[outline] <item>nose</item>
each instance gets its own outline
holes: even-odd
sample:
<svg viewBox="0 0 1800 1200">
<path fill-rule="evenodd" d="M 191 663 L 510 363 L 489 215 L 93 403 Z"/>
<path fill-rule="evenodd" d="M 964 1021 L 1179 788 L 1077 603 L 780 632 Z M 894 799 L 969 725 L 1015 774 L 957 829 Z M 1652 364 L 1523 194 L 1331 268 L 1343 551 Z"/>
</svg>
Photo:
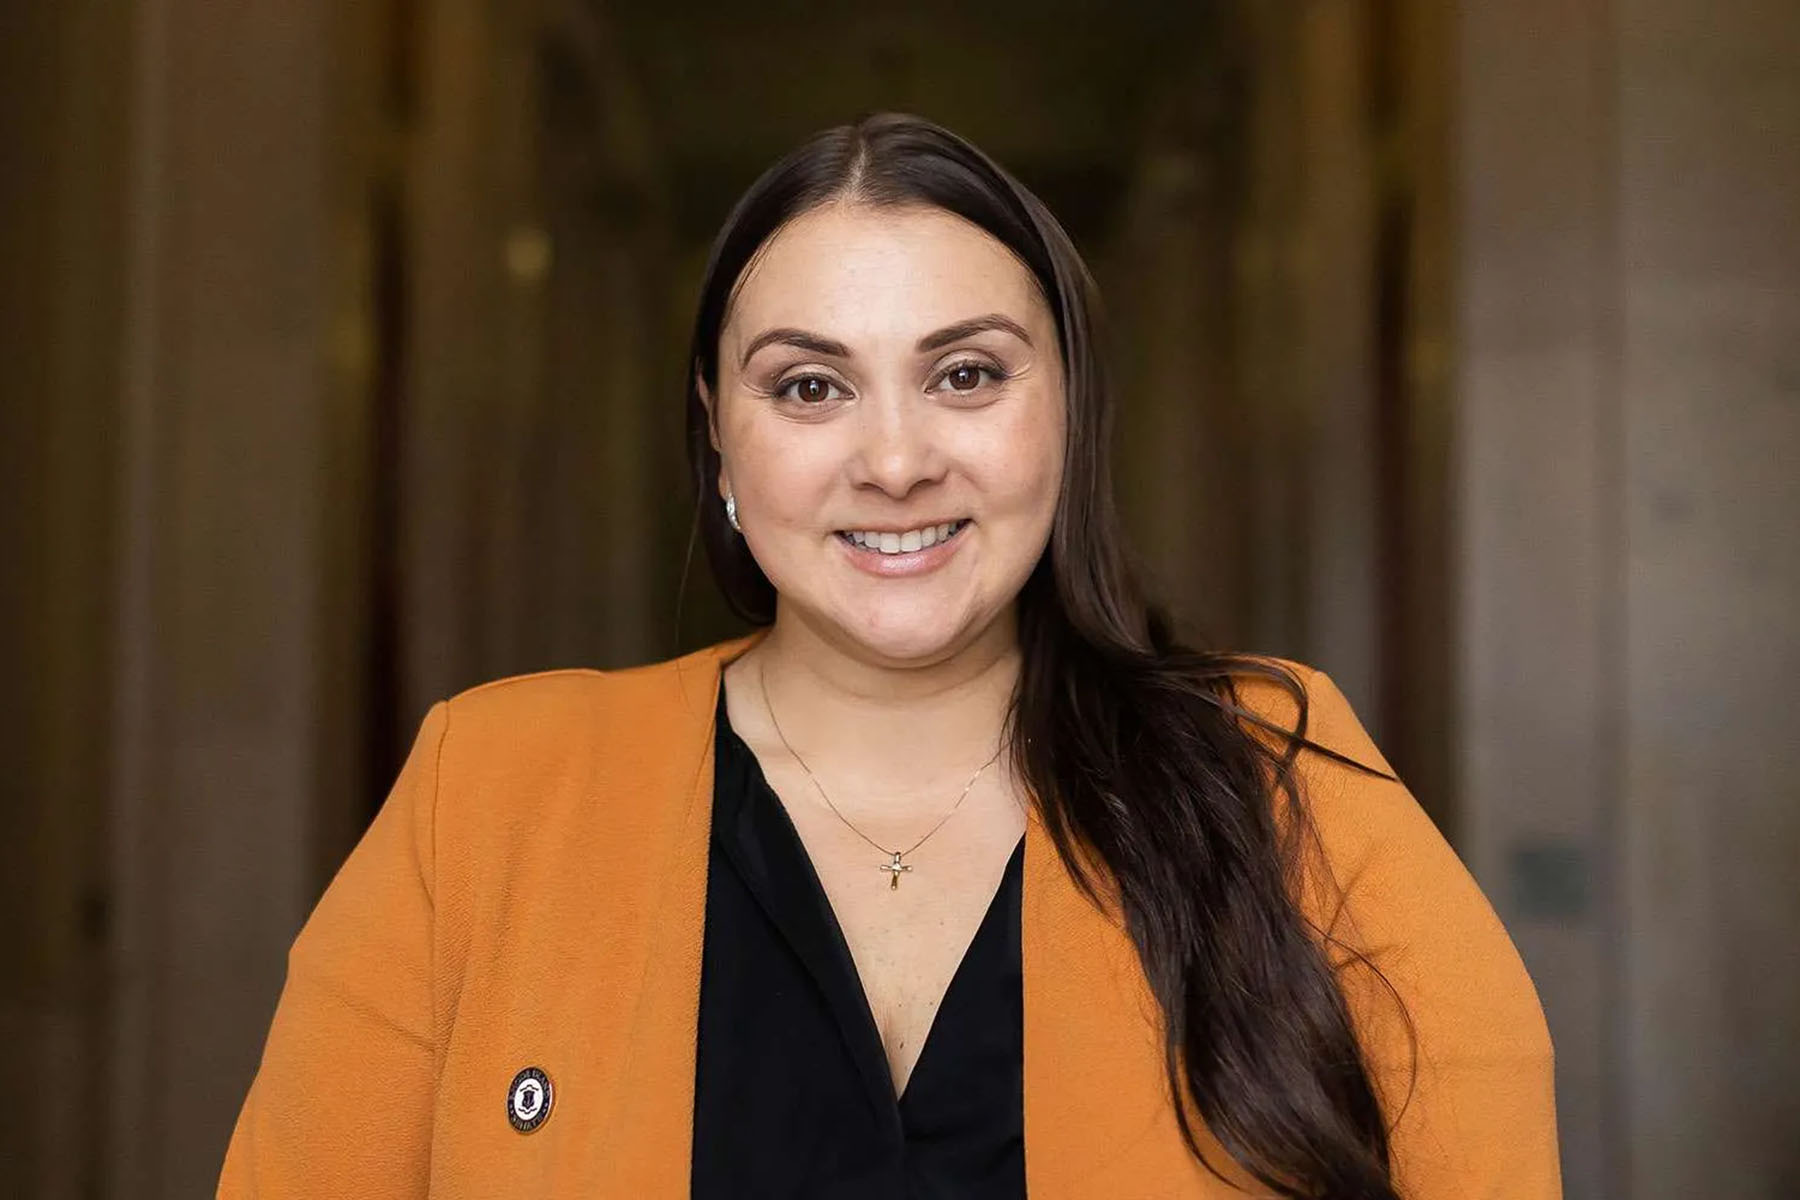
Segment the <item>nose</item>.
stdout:
<svg viewBox="0 0 1800 1200">
<path fill-rule="evenodd" d="M 933 414 L 928 407 L 900 389 L 891 389 L 876 397 L 865 396 L 859 411 L 856 446 L 851 465 L 853 481 L 860 486 L 876 488 L 896 499 L 902 499 L 919 485 L 941 480 L 945 471 L 945 458 L 934 428 Z"/>
</svg>

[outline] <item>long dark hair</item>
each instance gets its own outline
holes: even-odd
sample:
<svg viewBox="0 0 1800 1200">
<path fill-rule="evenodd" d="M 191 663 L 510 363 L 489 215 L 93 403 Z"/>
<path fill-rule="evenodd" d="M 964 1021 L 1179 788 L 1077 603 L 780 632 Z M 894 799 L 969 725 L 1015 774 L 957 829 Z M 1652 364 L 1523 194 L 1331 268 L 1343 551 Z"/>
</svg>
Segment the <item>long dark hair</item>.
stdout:
<svg viewBox="0 0 1800 1200">
<path fill-rule="evenodd" d="M 705 549 L 725 599 L 740 616 L 758 626 L 774 620 L 776 593 L 714 500 L 720 465 L 698 384 L 717 392 L 719 338 L 738 280 L 760 247 L 789 220 L 829 200 L 933 207 L 964 217 L 1005 244 L 1032 272 L 1055 317 L 1067 380 L 1067 463 L 1049 545 L 1018 598 L 1022 669 L 1008 718 L 1014 765 L 1033 793 L 1063 861 L 1090 899 L 1121 911 L 1164 1017 L 1166 1064 L 1181 1130 L 1190 1149 L 1209 1169 L 1196 1120 L 1251 1174 L 1282 1197 L 1393 1200 L 1389 1132 L 1328 955 L 1328 940 L 1301 910 L 1298 885 L 1309 834 L 1295 760 L 1306 741 L 1306 695 L 1298 678 L 1279 664 L 1258 657 L 1190 649 L 1175 642 L 1168 619 L 1141 592 L 1124 550 L 1108 464 L 1112 401 L 1096 349 L 1097 296 L 1090 276 L 1062 227 L 1033 195 L 978 149 L 947 130 L 915 117 L 883 113 L 819 134 L 770 168 L 739 200 L 714 243 L 702 286 L 689 363 L 687 435 Z M 1272 739 L 1246 725 L 1233 679 L 1269 678 L 1290 692 L 1298 705 L 1298 727 Z"/>
</svg>

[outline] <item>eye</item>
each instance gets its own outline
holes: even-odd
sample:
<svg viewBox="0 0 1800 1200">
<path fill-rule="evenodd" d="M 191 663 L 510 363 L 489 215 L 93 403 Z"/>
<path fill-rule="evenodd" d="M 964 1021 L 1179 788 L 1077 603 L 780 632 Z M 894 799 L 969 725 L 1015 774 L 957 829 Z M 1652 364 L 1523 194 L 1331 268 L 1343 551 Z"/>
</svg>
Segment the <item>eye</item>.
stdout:
<svg viewBox="0 0 1800 1200">
<path fill-rule="evenodd" d="M 979 389 L 984 382 L 997 383 L 1007 379 L 1007 373 L 995 365 L 971 360 L 966 360 L 949 365 L 938 377 L 938 388 L 960 393 L 970 393 Z"/>
<path fill-rule="evenodd" d="M 803 375 L 792 378 L 778 387 L 776 394 L 779 398 L 790 399 L 804 405 L 815 405 L 842 398 L 843 394 L 829 378 L 819 375 Z"/>
</svg>

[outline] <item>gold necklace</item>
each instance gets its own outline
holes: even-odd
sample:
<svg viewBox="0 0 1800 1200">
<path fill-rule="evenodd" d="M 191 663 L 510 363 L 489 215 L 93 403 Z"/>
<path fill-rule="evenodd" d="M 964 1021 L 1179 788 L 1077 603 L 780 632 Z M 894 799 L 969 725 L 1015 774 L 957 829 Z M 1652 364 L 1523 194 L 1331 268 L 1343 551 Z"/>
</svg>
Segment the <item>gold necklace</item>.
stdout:
<svg viewBox="0 0 1800 1200">
<path fill-rule="evenodd" d="M 757 672 L 760 690 L 773 727 L 783 746 L 802 768 L 815 789 L 837 818 L 861 839 L 890 858 L 888 862 L 879 864 L 877 868 L 890 874 L 890 890 L 897 890 L 901 874 L 913 872 L 913 865 L 903 862 L 904 856 L 910 854 L 940 829 L 960 807 L 983 772 L 997 760 L 1001 752 L 1001 747 L 972 775 L 954 804 L 922 837 L 903 850 L 885 847 L 864 833 L 837 808 L 804 760 L 787 740 L 774 713 L 766 687 L 766 674 L 759 663 Z"/>
</svg>

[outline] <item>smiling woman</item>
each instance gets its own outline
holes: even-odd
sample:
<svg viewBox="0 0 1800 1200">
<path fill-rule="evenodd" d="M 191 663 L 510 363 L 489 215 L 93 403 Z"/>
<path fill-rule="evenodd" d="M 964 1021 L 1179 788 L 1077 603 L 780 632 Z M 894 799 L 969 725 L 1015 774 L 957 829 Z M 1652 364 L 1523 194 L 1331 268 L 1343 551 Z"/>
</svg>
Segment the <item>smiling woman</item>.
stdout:
<svg viewBox="0 0 1800 1200">
<path fill-rule="evenodd" d="M 689 444 L 704 544 L 725 597 L 758 631 L 670 662 L 614 673 L 564 671 L 491 683 L 435 706 L 389 800 L 294 945 L 288 984 L 226 1162 L 221 1195 L 1206 1197 L 1252 1192 L 1321 1200 L 1558 1195 L 1550 1046 L 1533 988 L 1494 913 L 1324 675 L 1296 663 L 1179 645 L 1128 569 L 1106 460 L 1112 401 L 1094 348 L 1094 285 L 1059 224 L 1030 193 L 967 141 L 920 119 L 885 114 L 822 133 L 765 172 L 726 219 L 702 281 L 687 383 Z"/>
<path fill-rule="evenodd" d="M 1042 292 L 1020 259 L 976 224 L 939 208 L 871 204 L 851 194 L 797 215 L 766 241 L 738 281 L 718 342 L 717 396 L 701 376 L 694 387 L 707 411 L 709 450 L 723 459 L 715 487 L 732 502 L 748 551 L 792 620 L 835 640 L 847 638 L 892 664 L 912 663 L 981 638 L 994 648 L 1017 636 L 1003 619 L 1044 550 L 1062 480 L 1065 406 L 1055 324 Z"/>
</svg>

